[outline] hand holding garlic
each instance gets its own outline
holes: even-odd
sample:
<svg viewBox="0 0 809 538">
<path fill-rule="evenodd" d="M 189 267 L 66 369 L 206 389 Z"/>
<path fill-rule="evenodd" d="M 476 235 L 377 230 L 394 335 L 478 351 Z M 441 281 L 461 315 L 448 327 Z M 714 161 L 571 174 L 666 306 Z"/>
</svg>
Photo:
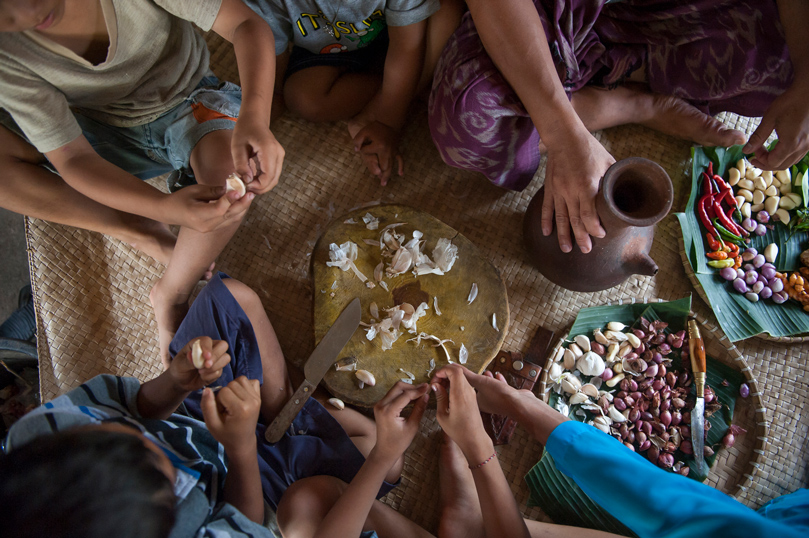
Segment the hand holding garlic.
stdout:
<svg viewBox="0 0 809 538">
<path fill-rule="evenodd" d="M 402 382 L 397 382 L 390 390 L 374 407 L 374 413 L 377 430 L 377 441 L 372 453 L 388 462 L 392 465 L 405 451 L 410 445 L 418 429 L 428 401 L 429 384 L 412 385 Z M 402 412 L 411 402 L 415 402 L 412 412 L 406 418 L 401 416 Z"/>
<path fill-rule="evenodd" d="M 266 193 L 277 185 L 282 169 L 285 153 L 283 148 L 266 125 L 259 121 L 254 121 L 252 114 L 244 113 L 240 117 L 236 124 L 231 141 L 231 150 L 236 174 L 244 181 L 248 191 L 257 194 Z"/>
<path fill-rule="evenodd" d="M 215 381 L 221 376 L 222 370 L 230 361 L 230 357 L 228 353 L 228 345 L 226 341 L 214 341 L 208 337 L 200 337 L 189 342 L 177 355 L 171 363 L 168 371 L 174 383 L 178 390 L 190 392 L 198 390 Z M 195 360 L 195 355 L 197 360 L 201 359 L 201 365 L 196 367 Z"/>
<path fill-rule="evenodd" d="M 214 231 L 224 226 L 229 226 L 241 219 L 248 209 L 255 195 L 250 192 L 240 199 L 235 195 L 227 195 L 225 186 L 191 185 L 169 195 L 165 199 L 164 211 L 166 218 L 164 222 L 187 227 L 202 233 Z"/>
<path fill-rule="evenodd" d="M 436 394 L 437 405 L 436 412 L 436 418 L 444 431 L 461 448 L 468 461 L 477 463 L 488 457 L 493 451 L 493 445 L 484 428 L 477 402 L 475 390 L 466 379 L 464 373 L 465 368 L 458 365 L 449 365 L 439 370 L 431 385 Z"/>
</svg>

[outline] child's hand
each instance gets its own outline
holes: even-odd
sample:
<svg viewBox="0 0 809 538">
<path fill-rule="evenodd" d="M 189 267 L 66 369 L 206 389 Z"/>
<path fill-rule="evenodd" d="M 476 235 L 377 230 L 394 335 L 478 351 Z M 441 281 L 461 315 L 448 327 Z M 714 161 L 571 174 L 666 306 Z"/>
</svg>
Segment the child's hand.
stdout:
<svg viewBox="0 0 809 538">
<path fill-rule="evenodd" d="M 433 389 L 436 393 L 437 406 L 436 411 L 436 418 L 442 428 L 452 440 L 456 442 L 467 457 L 473 454 L 474 459 L 484 454 L 488 456 L 491 452 L 492 443 L 485 431 L 478 406 L 476 392 L 464 376 L 463 367 L 456 365 L 450 365 L 441 370 L 432 383 Z"/>
<path fill-rule="evenodd" d="M 267 126 L 254 120 L 249 115 L 240 117 L 235 126 L 231 142 L 232 155 L 236 172 L 245 182 L 248 191 L 259 195 L 267 192 L 277 185 L 282 169 L 285 152 Z"/>
<path fill-rule="evenodd" d="M 190 228 L 201 233 L 207 233 L 240 220 L 249 208 L 251 202 L 256 194 L 250 193 L 240 199 L 235 192 L 225 194 L 225 187 L 200 185 L 191 185 L 171 194 L 167 198 L 169 205 L 165 213 L 170 216 L 165 223 L 176 224 Z"/>
<path fill-rule="evenodd" d="M 410 445 L 417 431 L 428 401 L 430 388 L 427 383 L 415 386 L 399 381 L 390 390 L 374 407 L 374 412 L 377 429 L 377 440 L 374 450 L 378 455 L 392 463 L 399 458 Z M 405 407 L 414 401 L 416 402 L 409 417 L 405 418 L 400 416 Z"/>
<path fill-rule="evenodd" d="M 360 153 L 366 166 L 371 173 L 379 178 L 382 186 L 386 185 L 393 172 L 394 165 L 398 164 L 398 175 L 403 176 L 403 159 L 398 150 L 398 133 L 390 127 L 378 121 L 372 121 L 364 126 L 353 139 L 356 151 Z"/>
<path fill-rule="evenodd" d="M 215 394 L 210 388 L 206 388 L 202 394 L 201 407 L 206 425 L 215 439 L 224 446 L 225 450 L 232 457 L 243 450 L 255 450 L 256 443 L 255 430 L 259 414 L 261 401 L 259 381 L 240 376 L 231 382 Z"/>
<path fill-rule="evenodd" d="M 230 357 L 227 353 L 228 345 L 226 341 L 214 341 L 208 337 L 200 337 L 189 342 L 174 358 L 171 362 L 168 371 L 177 388 L 186 392 L 198 390 L 215 381 L 221 376 L 222 370 L 230 361 Z M 198 340 L 203 351 L 204 367 L 198 370 L 193 364 L 191 353 L 193 343 Z"/>
</svg>

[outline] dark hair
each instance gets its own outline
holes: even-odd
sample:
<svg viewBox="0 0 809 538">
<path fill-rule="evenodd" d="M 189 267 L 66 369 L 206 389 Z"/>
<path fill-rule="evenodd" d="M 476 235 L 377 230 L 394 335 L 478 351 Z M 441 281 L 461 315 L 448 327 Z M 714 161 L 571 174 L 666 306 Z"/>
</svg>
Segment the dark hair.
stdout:
<svg viewBox="0 0 809 538">
<path fill-rule="evenodd" d="M 5 538 L 74 537 L 88 538 L 127 537 L 147 538 L 168 536 L 175 519 L 175 498 L 171 481 L 157 468 L 158 456 L 145 446 L 142 439 L 125 433 L 102 431 L 67 431 L 39 438 L 14 450 L 0 460 L 0 536 Z"/>
</svg>

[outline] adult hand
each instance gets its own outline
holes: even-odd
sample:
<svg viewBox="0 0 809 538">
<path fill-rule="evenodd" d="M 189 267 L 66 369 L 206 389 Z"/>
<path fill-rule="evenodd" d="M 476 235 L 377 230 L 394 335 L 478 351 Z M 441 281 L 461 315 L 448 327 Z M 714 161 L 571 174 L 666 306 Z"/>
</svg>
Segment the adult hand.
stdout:
<svg viewBox="0 0 809 538">
<path fill-rule="evenodd" d="M 210 388 L 204 389 L 201 401 L 201 407 L 206 425 L 215 439 L 224 446 L 226 452 L 235 453 L 245 449 L 255 449 L 255 431 L 261 403 L 259 381 L 241 376 L 232 381 L 215 394 Z"/>
<path fill-rule="evenodd" d="M 231 150 L 236 173 L 242 178 L 249 192 L 260 194 L 267 192 L 277 185 L 282 169 L 285 151 L 266 125 L 252 119 L 252 115 L 247 114 L 240 117 L 235 126 L 231 141 Z"/>
<path fill-rule="evenodd" d="M 451 439 L 455 441 L 470 461 L 481 461 L 490 455 L 492 451 L 492 443 L 485 431 L 480 414 L 475 391 L 466 379 L 464 372 L 465 368 L 458 365 L 450 365 L 441 369 L 436 375 L 431 385 L 436 394 L 437 405 L 436 418 L 444 431 Z"/>
<path fill-rule="evenodd" d="M 190 340 L 170 363 L 168 371 L 176 387 L 182 391 L 191 392 L 202 388 L 216 381 L 222 375 L 222 369 L 231 361 L 228 352 L 228 345 L 226 341 L 215 341 L 206 336 Z M 191 354 L 192 346 L 198 340 L 203 351 L 202 355 L 204 362 L 203 368 L 198 369 L 194 367 Z"/>
<path fill-rule="evenodd" d="M 795 164 L 805 156 L 809 150 L 809 101 L 806 97 L 809 93 L 809 78 L 805 81 L 795 81 L 786 91 L 773 101 L 765 113 L 758 127 L 750 137 L 743 150 L 746 153 L 756 153 L 750 160 L 751 164 L 766 170 L 781 170 Z M 768 151 L 763 145 L 774 129 L 777 133 L 779 140 L 773 151 Z"/>
<path fill-rule="evenodd" d="M 459 368 L 466 380 L 477 392 L 477 404 L 482 412 L 504 415 L 516 418 L 517 404 L 521 398 L 537 399 L 532 392 L 524 389 L 520 390 L 508 385 L 503 375 L 499 373 L 493 375 L 488 369 L 482 376 L 467 369 L 450 365 L 436 372 L 434 379 L 441 380 L 447 377 L 449 368 Z"/>
<path fill-rule="evenodd" d="M 170 224 L 178 224 L 202 233 L 207 233 L 239 221 L 247 211 L 255 194 L 249 193 L 240 199 L 235 191 L 225 194 L 225 186 L 191 185 L 169 195 L 166 199 L 167 203 L 166 214 L 172 216 L 165 221 Z"/>
<path fill-rule="evenodd" d="M 374 175 L 380 178 L 381 185 L 385 187 L 393 172 L 394 166 L 398 164 L 398 175 L 403 176 L 403 159 L 398 150 L 398 132 L 385 124 L 377 121 L 370 121 L 353 138 L 355 151 L 360 153 L 367 168 Z"/>
<path fill-rule="evenodd" d="M 542 211 L 542 231 L 545 236 L 551 235 L 555 221 L 560 248 L 564 252 L 569 252 L 573 249 L 570 234 L 571 227 L 577 244 L 583 253 L 588 253 L 592 248 L 590 235 L 601 238 L 607 234 L 600 223 L 595 204 L 595 200 L 600 180 L 615 160 L 589 132 L 584 131 L 547 147 L 547 162 L 544 197 Z"/>
<path fill-rule="evenodd" d="M 390 390 L 374 407 L 374 413 L 377 431 L 377 440 L 374 449 L 378 456 L 391 463 L 395 462 L 410 445 L 417 431 L 428 402 L 430 386 L 425 383 L 415 386 L 399 381 Z M 407 418 L 401 416 L 402 410 L 415 400 L 413 410 Z"/>
</svg>

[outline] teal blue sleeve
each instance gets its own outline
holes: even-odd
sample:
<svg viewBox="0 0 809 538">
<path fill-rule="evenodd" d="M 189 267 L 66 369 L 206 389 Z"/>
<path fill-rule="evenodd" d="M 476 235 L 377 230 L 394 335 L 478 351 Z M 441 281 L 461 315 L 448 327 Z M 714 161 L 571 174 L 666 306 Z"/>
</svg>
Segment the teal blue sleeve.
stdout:
<svg viewBox="0 0 809 538">
<path fill-rule="evenodd" d="M 729 536 L 793 538 L 809 536 L 809 526 L 806 519 L 781 517 L 769 519 L 714 488 L 657 467 L 610 436 L 589 425 L 574 421 L 567 421 L 556 427 L 550 436 L 546 446 L 560 471 L 572 479 L 596 502 L 642 538 L 692 538 Z M 799 495 L 787 505 L 790 511 L 806 514 L 809 509 L 809 495 Z"/>
</svg>

